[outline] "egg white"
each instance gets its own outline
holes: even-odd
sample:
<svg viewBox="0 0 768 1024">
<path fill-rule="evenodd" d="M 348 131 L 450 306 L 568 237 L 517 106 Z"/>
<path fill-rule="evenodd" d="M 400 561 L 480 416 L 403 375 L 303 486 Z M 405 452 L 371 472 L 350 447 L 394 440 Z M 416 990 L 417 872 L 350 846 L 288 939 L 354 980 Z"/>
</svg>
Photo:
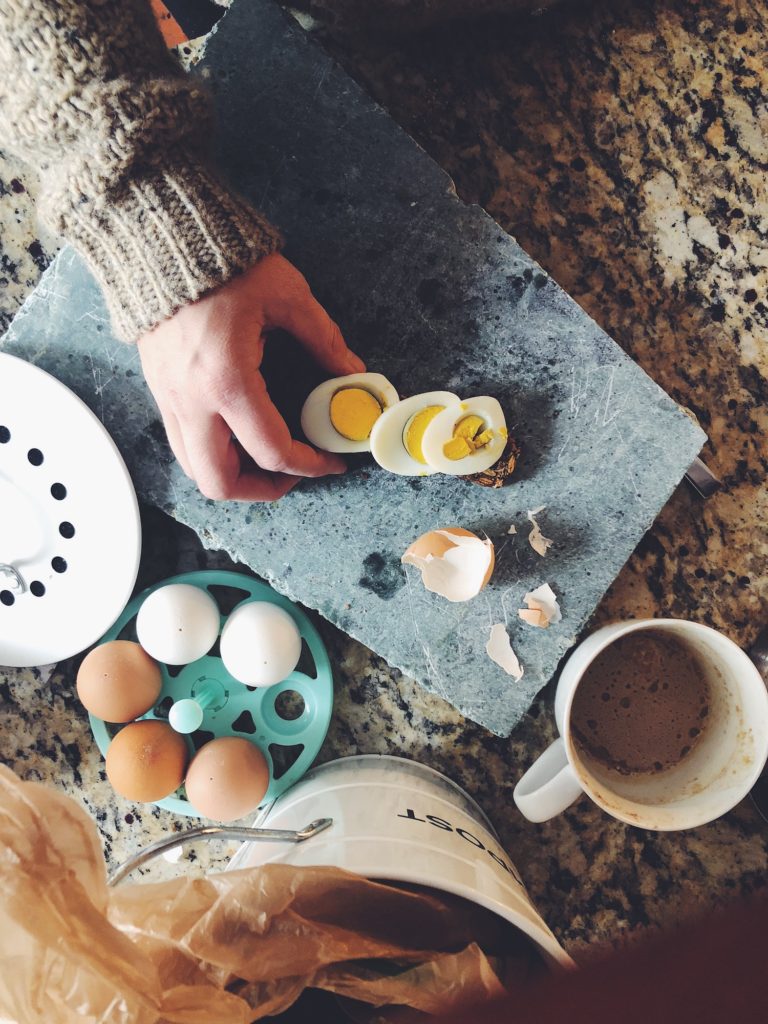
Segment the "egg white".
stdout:
<svg viewBox="0 0 768 1024">
<path fill-rule="evenodd" d="M 336 453 L 364 452 L 370 450 L 370 438 L 363 441 L 354 441 L 344 437 L 335 429 L 330 417 L 330 405 L 333 395 L 342 388 L 355 387 L 368 391 L 377 399 L 384 410 L 398 403 L 399 397 L 395 389 L 386 377 L 380 374 L 367 372 L 344 376 L 325 381 L 311 392 L 304 404 L 301 415 L 301 427 L 307 439 L 310 443 L 323 450 Z"/>
<path fill-rule="evenodd" d="M 433 474 L 437 470 L 429 465 L 420 463 L 409 454 L 404 443 L 404 433 L 411 418 L 426 407 L 435 405 L 446 406 L 445 412 L 437 413 L 436 420 L 451 408 L 459 407 L 459 399 L 455 394 L 443 391 L 435 391 L 412 396 L 387 409 L 375 423 L 370 438 L 370 450 L 377 463 L 385 469 L 395 474 L 422 476 Z"/>
<path fill-rule="evenodd" d="M 430 467 L 435 471 L 451 475 L 467 475 L 487 470 L 501 457 L 507 442 L 507 431 L 504 413 L 498 401 L 490 396 L 481 396 L 462 400 L 459 404 L 447 408 L 437 415 L 426 428 L 422 441 L 422 451 Z M 494 435 L 487 445 L 461 459 L 451 460 L 444 455 L 443 446 L 452 438 L 456 424 L 466 417 L 474 414 L 482 418 L 486 429 L 491 429 Z"/>
</svg>

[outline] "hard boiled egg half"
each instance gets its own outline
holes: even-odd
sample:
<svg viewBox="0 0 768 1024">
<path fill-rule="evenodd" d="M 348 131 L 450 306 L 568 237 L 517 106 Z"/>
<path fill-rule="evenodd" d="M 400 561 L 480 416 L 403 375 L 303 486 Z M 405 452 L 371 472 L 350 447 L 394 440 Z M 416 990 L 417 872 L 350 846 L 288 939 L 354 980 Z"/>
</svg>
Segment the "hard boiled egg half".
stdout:
<svg viewBox="0 0 768 1024">
<path fill-rule="evenodd" d="M 438 472 L 451 475 L 468 475 L 485 471 L 501 458 L 508 436 L 504 414 L 498 400 L 485 396 L 461 400 L 453 393 L 437 391 L 421 394 L 404 400 L 384 412 L 376 422 L 371 432 L 370 447 L 375 460 L 386 470 L 403 475 L 430 475 Z"/>
<path fill-rule="evenodd" d="M 302 430 L 310 443 L 323 450 L 338 453 L 369 452 L 372 429 L 385 412 L 398 403 L 399 397 L 394 387 L 383 375 L 375 373 L 358 373 L 325 381 L 311 392 L 303 406 L 301 417 Z"/>
<path fill-rule="evenodd" d="M 377 420 L 372 429 L 370 441 L 370 450 L 377 463 L 390 472 L 402 475 L 430 475 L 437 471 L 425 458 L 422 442 L 427 429 L 437 416 L 450 408 L 460 406 L 460 401 L 455 394 L 442 391 L 434 391 L 410 397 L 387 409 Z"/>
<path fill-rule="evenodd" d="M 435 471 L 451 475 L 467 475 L 482 472 L 488 469 L 501 457 L 508 439 L 508 434 L 503 410 L 497 399 L 487 396 L 480 396 L 464 400 L 457 404 L 448 406 L 437 414 L 427 425 L 421 440 L 421 449 L 426 462 Z"/>
</svg>

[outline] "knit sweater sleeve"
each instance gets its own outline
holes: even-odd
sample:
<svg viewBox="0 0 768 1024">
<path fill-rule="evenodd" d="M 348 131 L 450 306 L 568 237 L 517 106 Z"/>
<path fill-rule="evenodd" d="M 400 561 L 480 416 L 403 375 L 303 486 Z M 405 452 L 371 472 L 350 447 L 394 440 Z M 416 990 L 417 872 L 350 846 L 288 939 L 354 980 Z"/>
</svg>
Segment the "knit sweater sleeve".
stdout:
<svg viewBox="0 0 768 1024">
<path fill-rule="evenodd" d="M 200 85 L 176 67 L 166 50 L 146 0 L 0 0 L 0 145 L 15 152 L 41 172 L 41 191 L 37 210 L 42 221 L 66 238 L 84 256 L 104 291 L 117 334 L 125 340 L 134 340 L 182 307 L 237 274 L 280 246 L 279 234 L 255 209 L 225 186 L 206 164 L 202 143 L 210 135 L 211 119 L 209 100 Z"/>
</svg>

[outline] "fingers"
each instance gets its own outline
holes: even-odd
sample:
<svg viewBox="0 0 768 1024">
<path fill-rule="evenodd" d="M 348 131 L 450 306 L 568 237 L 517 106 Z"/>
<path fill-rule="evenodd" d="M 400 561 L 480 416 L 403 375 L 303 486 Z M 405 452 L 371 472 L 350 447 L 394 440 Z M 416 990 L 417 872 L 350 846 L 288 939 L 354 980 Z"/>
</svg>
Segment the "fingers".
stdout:
<svg viewBox="0 0 768 1024">
<path fill-rule="evenodd" d="M 299 482 L 299 477 L 280 473 L 266 472 L 258 468 L 242 471 L 240 457 L 232 438 L 230 429 L 220 416 L 204 417 L 183 424 L 184 447 L 189 466 L 188 473 L 196 482 L 202 494 L 214 500 L 273 501 L 280 498 Z"/>
<path fill-rule="evenodd" d="M 333 321 L 320 303 L 308 292 L 306 298 L 293 304 L 284 318 L 286 322 L 275 324 L 287 330 L 308 349 L 322 366 L 335 375 L 365 372 L 365 363 L 348 348 L 337 324 Z"/>
<path fill-rule="evenodd" d="M 176 416 L 171 413 L 161 411 L 162 418 L 169 444 L 173 453 L 187 476 L 193 478 L 191 465 L 187 456 L 182 433 L 177 420 Z"/>
<path fill-rule="evenodd" d="M 289 474 L 293 476 L 318 477 L 323 475 L 344 473 L 346 466 L 344 461 L 336 455 L 319 451 L 292 438 L 285 422 L 271 400 L 262 377 L 258 374 L 243 382 L 243 390 L 237 398 L 231 399 L 223 413 L 231 429 L 244 449 L 260 467 L 275 473 Z"/>
</svg>

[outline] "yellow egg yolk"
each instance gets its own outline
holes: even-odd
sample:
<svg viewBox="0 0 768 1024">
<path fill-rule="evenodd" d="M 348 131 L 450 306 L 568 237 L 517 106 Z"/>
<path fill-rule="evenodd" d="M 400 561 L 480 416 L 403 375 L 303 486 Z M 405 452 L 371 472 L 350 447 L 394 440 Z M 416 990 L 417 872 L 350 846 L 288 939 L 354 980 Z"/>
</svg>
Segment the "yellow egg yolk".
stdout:
<svg viewBox="0 0 768 1024">
<path fill-rule="evenodd" d="M 491 441 L 494 435 L 493 430 L 485 429 L 485 424 L 481 416 L 470 414 L 459 421 L 454 428 L 453 437 L 445 443 L 443 450 L 445 457 L 451 460 L 457 461 L 471 454 Z"/>
<path fill-rule="evenodd" d="M 350 387 L 340 389 L 331 398 L 329 412 L 331 422 L 335 430 L 342 436 L 352 441 L 361 442 L 369 438 L 374 424 L 382 412 L 382 405 L 370 392 L 362 388 Z"/>
<path fill-rule="evenodd" d="M 427 463 L 422 450 L 423 437 L 427 427 L 437 414 L 443 410 L 445 406 L 431 405 L 421 410 L 410 419 L 406 427 L 403 439 L 404 446 L 411 457 L 420 463 L 426 465 Z"/>
</svg>

